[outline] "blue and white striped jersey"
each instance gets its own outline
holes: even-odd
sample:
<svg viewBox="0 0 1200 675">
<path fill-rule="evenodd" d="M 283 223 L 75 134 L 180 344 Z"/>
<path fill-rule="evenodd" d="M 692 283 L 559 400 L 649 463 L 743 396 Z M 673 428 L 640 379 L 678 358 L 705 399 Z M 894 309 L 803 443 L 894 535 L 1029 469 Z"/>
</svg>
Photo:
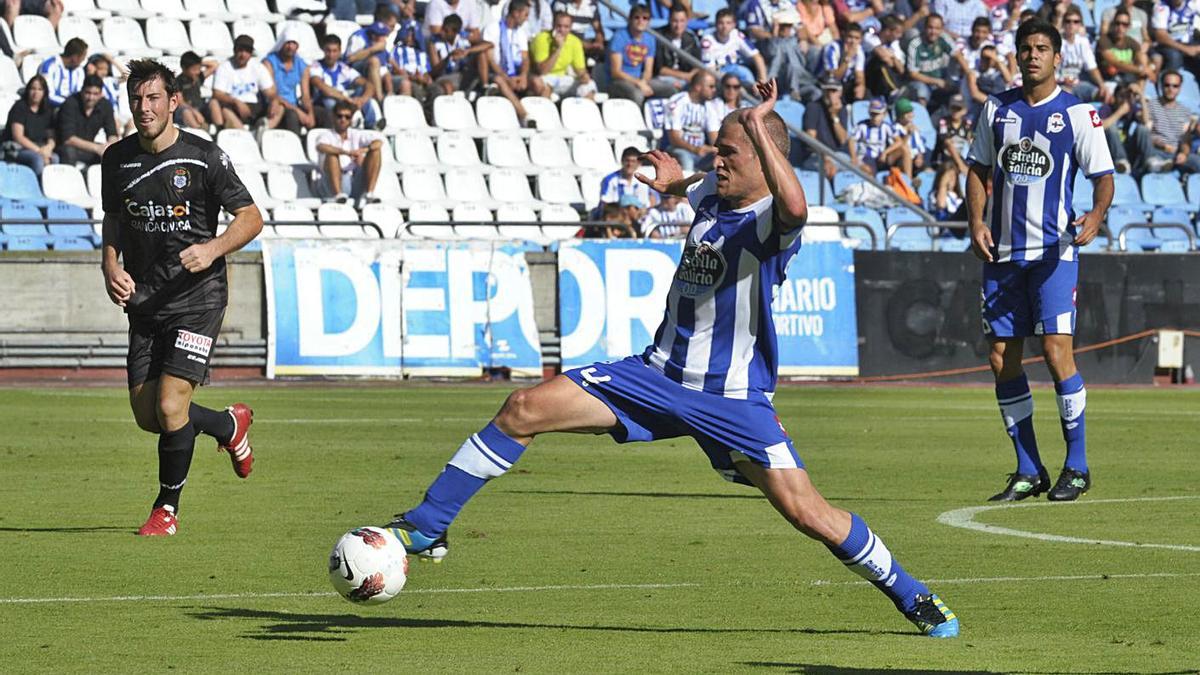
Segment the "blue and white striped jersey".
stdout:
<svg viewBox="0 0 1200 675">
<path fill-rule="evenodd" d="M 1077 169 L 1090 179 L 1113 172 L 1113 165 L 1099 115 L 1094 108 L 1057 87 L 1046 99 L 1030 105 L 1018 87 L 987 98 L 975 127 L 975 136 L 967 162 L 995 168 L 992 173 L 992 192 L 984 215 L 990 224 L 997 262 L 1037 260 L 1053 257 L 1066 261 L 1077 260 L 1072 190 Z"/>
<path fill-rule="evenodd" d="M 827 44 L 822 50 L 821 55 L 820 73 L 824 76 L 836 70 L 841 61 L 844 47 L 841 42 L 836 40 Z M 852 81 L 858 72 L 863 72 L 865 68 L 865 56 L 862 46 L 858 45 L 849 65 L 842 76 L 842 81 Z"/>
<path fill-rule="evenodd" d="M 707 144 L 706 133 L 713 125 L 709 120 L 709 109 L 704 102 L 694 102 L 688 89 L 674 94 L 667 102 L 667 113 L 664 129 L 668 131 L 674 130 L 679 131 L 684 141 L 695 146 L 701 146 Z M 669 140 L 664 135 L 664 146 L 669 148 Z M 715 125 L 719 129 L 719 121 Z"/>
<path fill-rule="evenodd" d="M 59 106 L 70 96 L 82 89 L 83 82 L 85 75 L 85 69 L 82 64 L 74 68 L 67 68 L 63 62 L 61 55 L 57 55 L 46 58 L 39 67 L 38 71 L 46 79 L 48 87 L 48 99 L 52 105 Z"/>
<path fill-rule="evenodd" d="M 891 146 L 898 137 L 904 136 L 904 129 L 898 125 L 886 120 L 882 121 L 878 126 L 872 126 L 869 120 L 863 120 L 853 129 L 853 138 L 858 159 L 867 160 L 874 160 L 879 158 L 887 148 Z"/>
<path fill-rule="evenodd" d="M 606 176 L 601 180 L 600 189 L 600 203 L 619 203 L 624 194 L 633 194 L 637 196 L 643 205 L 652 206 L 658 202 L 657 194 L 652 188 L 633 177 L 626 179 L 622 177 L 620 169 Z"/>
<path fill-rule="evenodd" d="M 744 400 L 753 392 L 773 393 L 777 377 L 778 349 L 771 304 L 776 288 L 784 279 L 788 262 L 800 248 L 802 227 L 781 235 L 774 231 L 773 195 L 767 196 L 745 208 L 732 209 L 716 195 L 716 174 L 710 173 L 689 188 L 688 199 L 696 214 L 670 289 L 664 318 L 644 356 L 649 364 L 686 388 Z"/>
</svg>

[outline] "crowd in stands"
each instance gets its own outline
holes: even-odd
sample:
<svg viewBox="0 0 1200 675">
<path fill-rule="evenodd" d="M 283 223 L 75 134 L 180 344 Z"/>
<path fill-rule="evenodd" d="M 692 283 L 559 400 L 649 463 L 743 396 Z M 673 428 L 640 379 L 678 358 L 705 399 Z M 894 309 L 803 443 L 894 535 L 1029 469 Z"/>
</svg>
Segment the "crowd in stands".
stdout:
<svg viewBox="0 0 1200 675">
<path fill-rule="evenodd" d="M 384 159 L 394 154 L 384 135 L 388 97 L 412 97 L 432 123 L 435 100 L 442 96 L 502 97 L 510 103 L 520 127 L 537 134 L 536 99 L 628 99 L 643 109 L 651 131 L 643 144 L 614 147 L 621 166 L 601 180 L 599 205 L 589 204 L 584 216 L 608 224 L 591 232 L 605 236 L 677 236 L 691 218 L 686 201 L 661 198 L 631 176 L 641 166 L 637 155 L 655 144 L 676 157 L 686 172 L 711 168 L 716 132 L 726 113 L 743 105 L 742 92 L 757 79 L 774 78 L 793 105 L 787 121 L 831 149 L 840 159 L 914 194 L 940 219 L 962 219 L 966 158 L 976 113 L 989 96 L 1021 83 L 1013 37 L 1020 22 L 1035 14 L 1053 23 L 1064 34 L 1059 85 L 1097 108 L 1119 173 L 1200 172 L 1196 120 L 1200 105 L 1200 0 L 1094 0 L 1094 4 L 1047 0 L 748 0 L 723 3 L 658 0 L 628 7 L 627 20 L 605 12 L 592 0 L 434 0 L 287 2 L 260 3 L 269 10 L 322 9 L 306 27 L 279 20 L 276 35 L 239 33 L 234 22 L 229 51 L 191 49 L 177 55 L 181 100 L 175 122 L 202 135 L 245 128 L 258 136 L 277 128 L 313 141 L 320 157 L 315 185 L 328 201 L 372 204 Z M 29 51 L 12 37 L 21 14 L 40 15 L 61 32 L 67 20 L 62 0 L 5 0 L 0 50 L 24 74 L 6 115 L 1 147 L 4 161 L 26 165 L 39 176 L 48 164 L 95 165 L 108 144 L 134 130 L 121 80 L 122 62 L 139 54 L 118 44 L 89 45 L 87 32 L 74 31 L 56 55 Z M 796 142 L 792 159 L 799 169 L 832 181 L 843 171 L 836 159 Z"/>
</svg>

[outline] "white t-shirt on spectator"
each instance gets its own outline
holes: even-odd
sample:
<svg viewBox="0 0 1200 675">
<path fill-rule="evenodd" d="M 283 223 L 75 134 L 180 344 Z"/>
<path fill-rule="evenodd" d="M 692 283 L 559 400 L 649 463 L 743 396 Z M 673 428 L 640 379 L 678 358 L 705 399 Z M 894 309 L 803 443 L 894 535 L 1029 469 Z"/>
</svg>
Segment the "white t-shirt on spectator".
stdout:
<svg viewBox="0 0 1200 675">
<path fill-rule="evenodd" d="M 514 28 L 509 28 L 505 20 L 502 19 L 483 28 L 481 39 L 492 44 L 491 57 L 509 76 L 518 74 L 523 60 L 522 52 L 528 52 L 529 46 L 529 35 L 525 28 L 528 23 Z M 507 48 L 507 55 L 503 52 Z"/>
<path fill-rule="evenodd" d="M 453 7 L 445 0 L 430 0 L 426 8 L 423 26 L 425 35 L 429 36 L 431 32 L 431 26 L 441 26 L 446 15 L 457 14 L 462 20 L 464 29 L 481 29 L 481 16 L 475 0 L 459 0 L 457 6 Z"/>
<path fill-rule="evenodd" d="M 1057 77 L 1059 82 L 1070 80 L 1079 80 L 1082 73 L 1086 71 L 1090 71 L 1097 68 L 1097 64 L 1091 43 L 1085 35 L 1075 35 L 1073 41 L 1063 40 L 1061 50 L 1061 62 Z"/>
<path fill-rule="evenodd" d="M 714 34 L 702 36 L 700 43 L 701 51 L 701 59 L 707 68 L 719 68 L 726 65 L 738 63 L 741 56 L 750 57 L 760 52 L 750 43 L 746 40 L 741 31 L 733 29 L 725 42 L 719 41 Z"/>
<path fill-rule="evenodd" d="M 901 64 L 905 63 L 906 59 L 906 55 L 900 45 L 899 39 L 895 40 L 891 43 L 884 45 L 876 33 L 869 33 L 863 36 L 862 45 L 862 49 L 868 59 L 878 47 L 884 46 L 891 51 Z"/>
<path fill-rule="evenodd" d="M 332 129 L 322 130 L 322 134 L 318 141 L 318 146 L 322 144 L 335 146 L 347 151 L 351 151 L 367 147 L 378 137 L 374 134 L 365 130 L 354 128 L 347 128 L 345 139 Z M 348 155 L 343 154 L 338 156 L 342 172 L 347 174 L 357 168 L 357 163 Z"/>
<path fill-rule="evenodd" d="M 667 113 L 664 128 L 668 131 L 679 131 L 683 141 L 692 145 L 699 146 L 706 144 L 705 132 L 709 130 L 711 124 L 708 119 L 710 109 L 703 103 L 694 102 L 691 98 L 689 92 L 685 90 L 673 95 L 667 102 Z"/>
<path fill-rule="evenodd" d="M 222 91 L 239 100 L 248 103 L 253 104 L 258 102 L 260 93 L 272 89 L 274 85 L 274 79 L 259 59 L 252 58 L 243 68 L 236 68 L 231 60 L 226 60 L 221 63 L 215 72 L 212 86 L 214 91 Z"/>
</svg>

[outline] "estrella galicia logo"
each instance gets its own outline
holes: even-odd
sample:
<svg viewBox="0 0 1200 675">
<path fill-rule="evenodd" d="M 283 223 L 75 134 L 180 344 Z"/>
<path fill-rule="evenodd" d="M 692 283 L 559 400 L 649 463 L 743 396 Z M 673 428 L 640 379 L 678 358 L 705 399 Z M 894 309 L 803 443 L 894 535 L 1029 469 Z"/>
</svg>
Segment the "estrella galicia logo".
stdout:
<svg viewBox="0 0 1200 675">
<path fill-rule="evenodd" d="M 1046 179 L 1052 172 L 1054 168 L 1053 160 L 1047 152 L 1034 144 L 1030 138 L 1024 137 L 1017 142 L 1004 147 L 1001 151 L 999 158 L 999 162 L 1006 175 L 1006 180 L 1010 185 L 1019 186 L 1027 186 L 1036 184 Z"/>
<path fill-rule="evenodd" d="M 172 184 L 176 189 L 181 190 L 187 186 L 190 178 L 188 170 L 182 167 L 175 169 L 172 179 Z"/>
<path fill-rule="evenodd" d="M 721 284 L 726 270 L 726 263 L 720 249 L 709 242 L 703 241 L 695 245 L 690 245 L 685 248 L 674 278 L 680 282 L 681 294 L 686 297 L 694 298 L 710 292 Z"/>
</svg>

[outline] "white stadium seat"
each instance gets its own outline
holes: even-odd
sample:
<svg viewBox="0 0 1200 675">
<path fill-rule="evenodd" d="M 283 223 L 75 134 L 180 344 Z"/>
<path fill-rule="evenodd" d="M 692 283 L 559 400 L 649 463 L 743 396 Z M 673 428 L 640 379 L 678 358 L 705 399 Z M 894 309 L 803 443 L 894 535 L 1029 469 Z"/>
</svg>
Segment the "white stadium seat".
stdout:
<svg viewBox="0 0 1200 675">
<path fill-rule="evenodd" d="M 146 38 L 149 46 L 160 50 L 166 54 L 181 55 L 185 52 L 191 50 L 190 40 L 185 27 L 180 19 L 163 17 L 153 17 L 147 20 L 146 29 Z"/>
<path fill-rule="evenodd" d="M 23 82 L 29 82 L 27 81 L 37 74 L 39 68 L 42 61 L 51 54 L 32 54 L 24 58 L 20 67 L 20 74 Z"/>
<path fill-rule="evenodd" d="M 242 18 L 233 22 L 230 33 L 234 38 L 244 34 L 250 36 L 254 41 L 257 57 L 264 57 L 272 51 L 277 41 L 274 33 L 270 25 L 262 20 Z"/>
<path fill-rule="evenodd" d="M 601 105 L 603 121 L 606 128 L 611 131 L 639 133 L 648 131 L 640 107 L 632 101 L 627 99 L 614 99 L 610 98 Z"/>
<path fill-rule="evenodd" d="M 102 165 L 98 163 L 88 166 L 86 173 L 86 184 L 89 193 L 94 202 L 99 203 L 102 197 Z"/>
<path fill-rule="evenodd" d="M 544 236 L 537 222 L 537 213 L 527 206 L 512 204 L 503 204 L 497 211 L 498 230 L 501 238 L 531 241 L 543 245 L 549 242 L 548 238 Z"/>
<path fill-rule="evenodd" d="M 481 171 L 488 171 L 491 167 L 485 167 L 480 160 L 474 141 L 471 137 L 461 132 L 447 132 L 437 138 L 437 149 L 439 161 L 446 166 L 454 166 L 475 168 Z M 444 96 L 438 98 L 448 98 Z"/>
<path fill-rule="evenodd" d="M 651 141 L 647 137 L 634 134 L 623 134 L 614 139 L 614 149 L 618 158 L 625 148 L 629 147 L 633 147 L 644 153 L 651 149 Z"/>
<path fill-rule="evenodd" d="M 303 168 L 289 167 L 278 167 L 270 169 L 267 173 L 267 186 L 270 194 L 277 202 L 297 205 L 311 209 L 318 208 L 322 201 L 319 197 L 315 196 L 311 190 L 309 178 L 309 170 Z M 343 190 L 348 191 L 348 186 L 343 185 Z"/>
<path fill-rule="evenodd" d="M 458 131 L 479 138 L 486 136 L 489 132 L 477 124 L 474 111 L 465 97 L 457 93 L 452 95 L 440 96 L 434 99 L 433 110 L 434 125 L 448 131 Z"/>
<path fill-rule="evenodd" d="M 476 117 L 480 126 L 490 131 L 521 132 L 528 136 L 530 133 L 523 133 L 532 130 L 522 130 L 515 111 L 511 103 L 507 99 L 500 96 L 482 96 L 475 101 Z"/>
<path fill-rule="evenodd" d="M 155 14 L 155 12 L 144 9 L 140 4 L 138 0 L 97 0 L 97 7 L 109 11 L 112 15 L 124 17 L 134 20 L 144 20 Z"/>
<path fill-rule="evenodd" d="M 264 158 L 269 157 L 271 162 L 276 164 L 306 167 L 311 168 L 313 165 L 308 158 L 298 136 L 290 131 L 283 129 L 266 129 L 262 137 L 261 153 Z"/>
<path fill-rule="evenodd" d="M 343 52 L 345 54 L 348 39 L 350 35 L 362 28 L 355 21 L 331 19 L 325 22 L 325 27 L 326 35 L 332 34 L 338 36 L 341 40 Z M 387 49 L 391 48 L 390 42 Z M 387 56 L 385 52 L 382 56 Z"/>
<path fill-rule="evenodd" d="M 0 93 L 0 119 L 7 120 L 8 116 L 13 106 L 19 99 L 15 94 Z M 11 91 L 16 91 L 16 89 L 12 89 Z"/>
<path fill-rule="evenodd" d="M 16 93 L 23 85 L 23 80 L 20 73 L 12 59 L 4 55 L 0 54 L 0 93 L 7 95 L 16 95 Z"/>
<path fill-rule="evenodd" d="M 209 55 L 219 58 L 229 58 L 233 53 L 233 39 L 226 24 L 216 19 L 206 17 L 192 21 L 189 26 L 192 49 L 201 55 Z M 255 42 L 256 53 L 263 53 L 264 47 Z"/>
<path fill-rule="evenodd" d="M 614 155 L 612 146 L 604 135 L 596 133 L 583 133 L 574 137 L 571 142 L 572 156 L 574 163 L 582 168 L 609 171 L 615 171 L 620 165 Z"/>
<path fill-rule="evenodd" d="M 409 210 L 409 216 L 406 230 L 409 235 L 416 237 L 424 237 L 434 239 L 454 239 L 453 229 L 446 225 L 414 225 L 410 223 L 447 223 L 451 221 L 450 215 L 445 207 L 432 203 L 416 202 Z"/>
<path fill-rule="evenodd" d="M 579 97 L 568 97 L 561 100 L 562 118 L 565 129 L 576 132 L 605 132 L 605 126 L 599 108 L 594 101 Z"/>
<path fill-rule="evenodd" d="M 496 217 L 497 221 L 501 223 L 536 223 L 538 220 L 537 213 L 528 206 L 516 204 L 501 204 L 497 210 Z"/>
<path fill-rule="evenodd" d="M 404 170 L 402 181 L 404 194 L 412 201 L 414 206 L 419 203 L 432 203 L 451 208 L 458 203 L 457 199 L 451 200 L 446 197 L 441 175 L 437 170 L 425 167 L 418 167 Z M 409 220 L 415 220 L 410 213 Z"/>
<path fill-rule="evenodd" d="M 272 209 L 280 204 L 269 193 L 261 173 L 257 169 L 235 167 L 236 172 L 257 206 L 261 209 Z"/>
<path fill-rule="evenodd" d="M 331 203 L 320 204 L 317 210 L 318 231 L 323 237 L 338 238 L 375 238 L 375 229 L 352 225 L 324 225 L 328 222 L 343 222 L 360 221 L 359 215 L 354 207 L 349 204 Z"/>
<path fill-rule="evenodd" d="M 454 167 L 445 172 L 444 179 L 447 195 L 460 203 L 475 203 L 484 205 L 487 209 L 496 209 L 500 204 L 489 196 L 488 187 L 482 172 L 472 168 Z"/>
<path fill-rule="evenodd" d="M 321 59 L 323 54 L 312 25 L 303 21 L 295 20 L 288 20 L 276 24 L 276 36 L 281 35 L 286 30 L 290 30 L 296 38 L 299 46 L 298 53 L 307 61 L 311 63 Z"/>
<path fill-rule="evenodd" d="M 227 11 L 223 0 L 184 0 L 184 6 L 186 10 L 192 13 L 197 17 L 201 17 L 222 22 L 231 22 L 239 17 Z"/>
<path fill-rule="evenodd" d="M 492 197 L 497 201 L 503 203 L 522 204 L 535 209 L 540 209 L 542 204 L 535 199 L 531 193 L 527 177 L 521 172 L 511 169 L 498 168 L 489 176 L 489 183 Z"/>
<path fill-rule="evenodd" d="M 189 21 L 199 17 L 194 11 L 186 8 L 181 0 L 141 0 L 142 8 L 158 15 L 159 17 L 177 19 L 181 21 Z"/>
<path fill-rule="evenodd" d="M 480 204 L 463 204 L 454 208 L 451 219 L 456 223 L 464 223 L 454 225 L 453 231 L 460 237 L 470 239 L 494 240 L 499 238 L 498 228 L 493 224 L 493 216 L 490 210 Z"/>
<path fill-rule="evenodd" d="M 521 98 L 522 105 L 526 110 L 527 115 L 526 119 L 527 123 L 531 121 L 535 123 L 538 137 L 548 132 L 562 134 L 564 130 L 559 113 L 553 102 L 546 98 L 530 96 Z"/>
<path fill-rule="evenodd" d="M 208 141 L 212 142 L 212 137 L 206 130 L 187 127 L 178 127 L 181 131 L 195 135 Z"/>
<path fill-rule="evenodd" d="M 547 205 L 542 211 L 543 233 L 552 240 L 566 240 L 576 238 L 580 227 L 569 224 L 581 222 L 579 215 L 575 210 L 568 206 L 560 204 Z"/>
<path fill-rule="evenodd" d="M 102 38 L 107 45 L 121 55 L 133 58 L 139 58 L 143 57 L 156 58 L 162 55 L 162 51 L 148 46 L 141 27 L 138 21 L 128 16 L 115 15 L 103 21 L 101 28 Z"/>
<path fill-rule="evenodd" d="M 243 17 L 247 17 L 263 21 L 274 24 L 283 21 L 286 17 L 282 14 L 271 12 L 266 1 L 267 0 L 229 0 L 228 5 L 229 12 Z"/>
<path fill-rule="evenodd" d="M 12 26 L 12 32 L 16 47 L 20 50 L 31 50 L 41 53 L 53 54 L 61 52 L 61 47 L 53 27 L 46 17 L 22 14 L 17 16 Z"/>
<path fill-rule="evenodd" d="M 392 205 L 377 203 L 363 205 L 361 217 L 363 221 L 373 223 L 378 226 L 383 238 L 388 239 L 397 237 L 403 230 L 404 220 L 400 210 Z M 367 231 L 374 231 L 367 227 Z"/>
<path fill-rule="evenodd" d="M 419 132 L 409 131 L 401 131 L 394 137 L 395 151 L 395 159 L 403 171 L 413 167 L 438 167 L 442 164 L 438 159 L 433 143 L 428 136 Z"/>
<path fill-rule="evenodd" d="M 98 21 L 112 15 L 110 11 L 97 8 L 94 0 L 62 0 L 64 8 L 63 19 L 70 17 L 76 17 L 92 21 Z M 62 19 L 60 19 L 59 26 L 61 30 Z"/>
<path fill-rule="evenodd" d="M 544 202 L 558 204 L 567 204 L 582 208 L 583 204 L 583 198 L 575 175 L 571 172 L 561 169 L 547 170 L 537 177 L 538 198 Z"/>
<path fill-rule="evenodd" d="M 294 204 L 281 204 L 272 210 L 271 220 L 287 224 L 275 224 L 276 235 L 286 238 L 304 238 L 319 237 L 320 233 L 313 219 L 313 214 L 311 210 Z"/>
<path fill-rule="evenodd" d="M 497 132 L 484 139 L 484 152 L 487 163 L 491 166 L 513 168 L 530 175 L 540 173 L 544 168 L 531 163 L 525 144 L 520 135 L 510 132 Z"/>
<path fill-rule="evenodd" d="M 589 210 L 596 208 L 599 204 L 600 196 L 600 184 L 604 177 L 611 172 L 605 171 L 589 170 L 580 175 L 580 181 L 581 190 L 584 200 L 585 208 Z"/>
<path fill-rule="evenodd" d="M 109 47 L 104 44 L 99 31 L 94 21 L 77 16 L 65 15 L 60 19 L 58 27 L 58 39 L 63 46 L 71 39 L 77 37 L 83 40 L 88 46 L 88 53 L 106 53 L 110 51 Z"/>
<path fill-rule="evenodd" d="M 62 164 L 47 164 L 44 168 L 41 178 L 43 191 L 46 197 L 73 204 L 86 208 L 93 208 L 98 200 L 91 198 L 83 175 L 74 165 Z"/>
<path fill-rule="evenodd" d="M 442 129 L 428 125 L 421 103 L 416 99 L 410 96 L 393 95 L 385 97 L 383 104 L 383 115 L 387 122 L 384 132 L 388 134 L 396 134 L 402 131 L 411 131 L 429 136 L 442 134 Z"/>
<path fill-rule="evenodd" d="M 545 169 L 552 168 L 563 168 L 579 172 L 571 156 L 571 152 L 566 140 L 560 136 L 539 133 L 538 135 L 531 137 L 529 141 L 530 162 Z"/>
<path fill-rule="evenodd" d="M 408 208 L 412 203 L 406 196 L 401 187 L 399 179 L 396 173 L 390 170 L 382 169 L 377 180 L 375 191 L 375 196 L 385 204 L 398 208 Z"/>
<path fill-rule="evenodd" d="M 265 171 L 274 165 L 263 159 L 253 133 L 245 129 L 224 129 L 217 134 L 216 143 L 231 159 L 239 167 L 246 166 L 255 168 L 256 170 Z"/>
</svg>

